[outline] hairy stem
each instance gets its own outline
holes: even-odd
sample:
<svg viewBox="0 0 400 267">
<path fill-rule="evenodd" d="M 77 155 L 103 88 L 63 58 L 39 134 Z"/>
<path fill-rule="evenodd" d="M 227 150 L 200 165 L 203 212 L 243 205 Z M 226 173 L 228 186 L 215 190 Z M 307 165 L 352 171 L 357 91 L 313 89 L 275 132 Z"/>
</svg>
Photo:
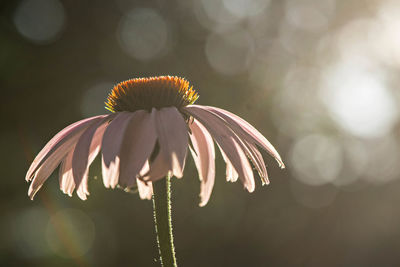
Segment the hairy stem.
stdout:
<svg viewBox="0 0 400 267">
<path fill-rule="evenodd" d="M 161 266 L 166 267 L 176 267 L 177 265 L 175 255 L 175 250 L 173 242 L 172 224 L 171 211 L 171 178 L 168 174 L 165 179 L 153 183 L 153 205 L 155 228 L 157 235 L 157 240 L 159 252 L 160 256 Z"/>
</svg>

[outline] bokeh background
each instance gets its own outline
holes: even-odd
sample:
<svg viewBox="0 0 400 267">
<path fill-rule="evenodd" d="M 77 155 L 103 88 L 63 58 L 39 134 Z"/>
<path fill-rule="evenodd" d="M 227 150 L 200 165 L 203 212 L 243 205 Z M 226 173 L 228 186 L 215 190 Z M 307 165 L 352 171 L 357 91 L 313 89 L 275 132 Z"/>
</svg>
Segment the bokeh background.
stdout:
<svg viewBox="0 0 400 267">
<path fill-rule="evenodd" d="M 0 197 L 0 266 L 158 266 L 151 202 L 119 190 L 107 190 L 102 185 L 99 159 L 90 169 L 90 198 L 83 203 L 75 194 L 71 199 L 59 191 L 57 170 L 32 202 L 27 197 L 28 184 L 23 179 L 33 158 L 51 137 L 68 124 L 89 116 L 105 113 L 104 100 L 114 84 L 125 79 L 169 74 L 186 77 L 200 93 L 199 104 L 218 106 L 238 114 L 256 126 L 277 148 L 288 167 L 282 171 L 266 154 L 271 184 L 262 188 L 259 179 L 255 193 L 247 194 L 240 183 L 226 183 L 223 159 L 217 154 L 217 179 L 210 202 L 203 208 L 198 207 L 199 184 L 193 161 L 188 159 L 183 180 L 173 179 L 173 216 L 177 255 L 180 266 L 400 266 L 400 141 L 399 137 L 400 69 L 400 2 L 395 0 L 153 0 L 113 0 L 101 1 L 79 0 L 23 0 L 0 2 L 1 176 Z"/>
</svg>

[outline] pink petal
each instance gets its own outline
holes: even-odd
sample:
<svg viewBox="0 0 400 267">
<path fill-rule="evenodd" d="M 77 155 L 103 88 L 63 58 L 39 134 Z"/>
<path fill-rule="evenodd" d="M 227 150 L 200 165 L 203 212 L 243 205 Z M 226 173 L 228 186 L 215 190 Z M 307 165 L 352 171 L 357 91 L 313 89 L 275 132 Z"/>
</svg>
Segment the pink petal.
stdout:
<svg viewBox="0 0 400 267">
<path fill-rule="evenodd" d="M 43 184 L 59 164 L 64 157 L 71 149 L 74 145 L 75 144 L 70 144 L 72 145 L 70 146 L 63 146 L 58 149 L 57 152 L 53 153 L 51 157 L 46 160 L 39 168 L 36 172 L 34 177 L 30 185 L 28 192 L 28 196 L 33 200 L 34 196 L 41 187 Z"/>
<path fill-rule="evenodd" d="M 143 177 L 149 172 L 150 168 L 149 160 L 146 160 L 146 161 L 143 167 L 139 173 L 139 177 Z"/>
<path fill-rule="evenodd" d="M 180 179 L 183 175 L 183 172 L 187 150 L 188 142 L 188 128 L 182 116 L 175 107 L 167 107 L 158 111 L 153 108 L 152 113 L 157 131 L 158 141 L 160 149 L 156 159 L 151 164 L 149 173 L 141 179 L 154 181 L 166 176 L 170 170 L 173 175 Z"/>
<path fill-rule="evenodd" d="M 170 171 L 171 167 L 172 164 L 169 164 L 163 156 L 158 155 L 155 159 L 151 164 L 150 170 L 139 178 L 143 180 L 144 181 L 156 181 L 163 178 L 167 175 L 172 175 L 172 172 Z"/>
<path fill-rule="evenodd" d="M 97 135 L 98 138 L 95 141 L 96 144 L 93 144 L 94 146 L 92 150 L 93 151 L 100 146 L 101 138 L 108 123 L 108 117 L 106 121 L 102 120 L 97 123 L 93 124 L 86 129 L 81 136 L 78 141 L 75 149 L 73 154 L 72 163 L 72 167 L 75 183 L 78 187 L 80 185 L 84 175 L 87 170 L 89 166 L 89 157 L 92 141 L 93 135 L 94 137 L 96 131 L 100 130 Z"/>
<path fill-rule="evenodd" d="M 192 105 L 187 107 L 188 108 L 194 107 L 209 111 L 219 116 L 225 120 L 227 124 L 235 133 L 239 135 L 243 134 L 247 137 L 246 140 L 252 143 L 253 142 L 263 148 L 267 151 L 276 159 L 279 164 L 281 168 L 284 168 L 285 166 L 279 154 L 269 141 L 256 129 L 250 124 L 246 121 L 238 116 L 228 111 L 219 108 L 208 106 L 204 106 Z M 242 138 L 242 136 L 239 137 Z"/>
<path fill-rule="evenodd" d="M 61 163 L 59 171 L 59 180 L 60 188 L 64 194 L 69 194 L 67 195 L 72 196 L 73 191 L 75 188 L 75 183 L 73 178 L 72 169 L 72 158 L 74 149 L 72 149 L 66 156 L 62 162 Z"/>
<path fill-rule="evenodd" d="M 72 163 L 72 170 L 75 184 L 78 186 L 77 191 L 78 196 L 83 200 L 86 200 L 88 194 L 89 196 L 88 185 L 88 175 L 89 167 L 97 155 L 100 149 L 100 146 L 104 132 L 109 122 L 116 115 L 112 114 L 87 128 L 82 135 L 77 143 L 76 147 L 73 154 Z"/>
<path fill-rule="evenodd" d="M 252 144 L 247 142 L 246 144 L 250 151 L 249 151 L 251 159 L 258 172 L 259 175 L 262 181 L 263 185 L 267 184 L 268 186 L 269 182 L 268 175 L 265 163 L 261 154 L 255 145 Z"/>
<path fill-rule="evenodd" d="M 102 173 L 104 186 L 108 188 L 110 187 L 115 188 L 118 182 L 120 161 L 120 155 L 119 155 L 125 131 L 128 124 L 134 113 L 128 112 L 122 112 L 117 114 L 115 118 L 108 126 L 104 133 L 102 143 L 101 145 L 102 149 Z"/>
<path fill-rule="evenodd" d="M 197 120 L 193 120 L 194 122 L 189 125 L 192 133 L 190 136 L 194 151 L 191 150 L 194 161 L 198 171 L 201 184 L 200 198 L 201 200 L 199 206 L 205 206 L 209 199 L 214 185 L 215 175 L 215 152 L 213 140 L 211 136 L 207 131 L 204 126 L 200 124 Z"/>
<path fill-rule="evenodd" d="M 141 199 L 146 199 L 150 200 L 152 198 L 153 192 L 152 182 L 146 182 L 148 183 L 141 181 L 143 180 L 137 179 L 136 178 L 136 182 L 138 187 L 139 195 Z"/>
<path fill-rule="evenodd" d="M 249 192 L 254 192 L 255 186 L 254 179 L 252 169 L 249 163 L 245 154 L 240 146 L 239 142 L 241 142 L 233 132 L 222 122 L 220 118 L 211 113 L 196 106 L 188 106 L 184 108 L 188 113 L 198 120 L 204 125 L 227 156 L 237 172 L 245 187 Z"/>
<path fill-rule="evenodd" d="M 39 153 L 35 158 L 30 167 L 26 175 L 26 180 L 29 181 L 33 178 L 34 174 L 45 161 L 61 146 L 70 139 L 74 137 L 85 129 L 91 124 L 99 119 L 104 117 L 106 115 L 101 115 L 82 120 L 72 124 L 68 126 L 54 136 Z M 69 145 L 71 145 L 73 142 L 69 142 Z"/>
<path fill-rule="evenodd" d="M 37 192 L 43 184 L 55 169 L 60 163 L 67 153 L 71 151 L 75 147 L 76 143 L 84 130 L 84 128 L 73 135 L 66 137 L 64 141 L 62 140 L 60 141 L 61 145 L 57 147 L 54 151 L 52 151 L 50 156 L 47 157 L 37 170 L 29 188 L 28 193 L 29 197 L 32 199 Z"/>
<path fill-rule="evenodd" d="M 141 172 L 140 178 L 145 181 L 154 181 L 162 178 L 168 174 L 169 174 L 171 167 L 170 169 L 171 164 L 169 162 L 168 157 L 164 157 L 164 153 L 161 153 L 160 142 L 158 139 L 158 154 L 157 154 L 155 159 L 151 162 L 151 167 L 148 160 L 147 163 L 147 171 L 145 172 Z M 158 116 L 159 111 L 158 111 L 154 108 L 153 107 L 150 118 L 153 122 L 155 126 L 156 121 L 156 117 Z M 156 132 L 158 136 L 157 128 Z"/>
<path fill-rule="evenodd" d="M 263 185 L 268 184 L 269 184 L 268 175 L 265 164 L 263 158 L 261 154 L 258 150 L 255 144 L 248 142 L 243 135 L 238 135 L 237 141 L 245 153 L 251 161 L 256 169 L 262 181 Z"/>
<path fill-rule="evenodd" d="M 153 120 L 148 112 L 143 110 L 139 110 L 134 113 L 125 131 L 125 134 L 120 154 L 121 162 L 119 184 L 123 187 L 130 187 L 135 184 L 136 178 L 150 156 L 154 149 L 157 137 L 156 132 L 155 125 Z"/>
<path fill-rule="evenodd" d="M 220 150 L 222 156 L 226 164 L 226 180 L 229 182 L 236 182 L 239 176 L 238 174 L 232 165 L 232 164 L 229 159 L 225 154 L 221 148 L 222 147 L 218 146 Z"/>
</svg>

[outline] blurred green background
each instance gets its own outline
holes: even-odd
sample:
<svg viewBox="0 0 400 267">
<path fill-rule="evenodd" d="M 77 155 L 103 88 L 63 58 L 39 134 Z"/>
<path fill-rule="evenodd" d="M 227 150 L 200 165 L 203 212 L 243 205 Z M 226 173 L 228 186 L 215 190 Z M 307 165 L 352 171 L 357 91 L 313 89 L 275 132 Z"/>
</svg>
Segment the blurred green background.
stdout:
<svg viewBox="0 0 400 267">
<path fill-rule="evenodd" d="M 173 216 L 176 248 L 179 266 L 400 266 L 400 141 L 399 136 L 400 2 L 388 0 L 181 0 L 113 0 L 101 1 L 79 0 L 24 0 L 0 2 L 0 53 L 1 123 L 0 266 L 158 266 L 151 202 L 120 190 L 106 190 L 102 184 L 99 160 L 90 169 L 90 198 L 83 203 L 75 194 L 71 199 L 59 190 L 56 170 L 32 202 L 27 196 L 28 185 L 23 178 L 33 158 L 51 137 L 68 124 L 89 116 L 106 113 L 103 102 L 115 83 L 131 78 L 170 74 L 186 77 L 200 94 L 198 104 L 217 106 L 238 114 L 258 128 L 279 150 L 288 168 L 283 171 L 266 155 L 271 181 L 269 186 L 262 187 L 259 178 L 255 193 L 247 193 L 239 182 L 232 184 L 225 181 L 225 165 L 218 153 L 216 183 L 209 204 L 203 208 L 198 207 L 199 181 L 192 159 L 188 158 L 184 179 L 173 179 Z"/>
</svg>

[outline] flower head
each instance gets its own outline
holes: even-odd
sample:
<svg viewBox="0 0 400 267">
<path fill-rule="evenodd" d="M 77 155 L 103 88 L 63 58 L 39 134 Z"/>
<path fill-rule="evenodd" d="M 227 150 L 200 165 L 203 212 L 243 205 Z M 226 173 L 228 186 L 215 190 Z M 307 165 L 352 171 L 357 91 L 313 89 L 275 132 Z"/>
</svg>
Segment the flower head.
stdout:
<svg viewBox="0 0 400 267">
<path fill-rule="evenodd" d="M 164 107 L 174 106 L 179 109 L 180 108 L 192 104 L 197 100 L 198 96 L 194 89 L 189 86 L 189 82 L 186 80 L 178 77 L 164 76 L 159 76 L 161 77 L 139 78 L 131 79 L 117 84 L 109 95 L 106 104 L 106 108 L 113 112 L 129 111 L 132 112 L 139 110 L 146 110 L 151 111 L 152 108 L 160 109 Z"/>
<path fill-rule="evenodd" d="M 26 180 L 31 182 L 28 195 L 32 198 L 59 164 L 59 177 L 60 187 L 63 192 L 71 196 L 75 188 L 79 197 L 84 200 L 89 195 L 88 184 L 88 171 L 90 165 L 101 150 L 103 182 L 105 186 L 115 188 L 117 185 L 128 190 L 136 186 L 142 199 L 150 199 L 152 194 L 152 183 L 168 175 L 172 175 L 178 178 L 182 178 L 188 147 L 193 157 L 201 180 L 200 206 L 204 206 L 209 200 L 214 183 L 215 173 L 215 140 L 226 164 L 226 179 L 233 182 L 239 178 L 250 193 L 256 188 L 251 163 L 258 172 L 264 185 L 269 183 L 266 167 L 262 156 L 258 149 L 261 147 L 274 157 L 283 169 L 284 165 L 278 153 L 265 137 L 245 120 L 225 110 L 208 106 L 194 105 L 198 95 L 184 78 L 166 76 L 157 77 L 133 79 L 116 84 L 109 96 L 105 106 L 114 113 L 88 118 L 77 122 L 65 128 L 52 138 L 35 158 L 26 175 Z"/>
</svg>

